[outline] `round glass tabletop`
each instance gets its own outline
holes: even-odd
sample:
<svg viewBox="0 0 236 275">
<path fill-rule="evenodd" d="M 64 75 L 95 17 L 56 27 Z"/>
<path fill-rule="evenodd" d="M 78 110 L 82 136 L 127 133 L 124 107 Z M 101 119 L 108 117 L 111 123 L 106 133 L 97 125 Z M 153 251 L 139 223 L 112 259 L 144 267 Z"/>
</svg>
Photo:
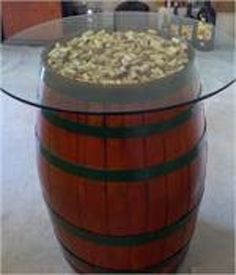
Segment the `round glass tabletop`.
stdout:
<svg viewBox="0 0 236 275">
<path fill-rule="evenodd" d="M 88 113 L 127 113 L 168 109 L 200 101 L 219 93 L 235 82 L 235 58 L 234 38 L 218 27 L 188 18 L 156 13 L 142 12 L 118 12 L 116 13 L 99 13 L 68 17 L 47 22 L 23 31 L 11 37 L 2 44 L 1 90 L 14 98 L 37 107 L 60 111 Z M 182 41 L 188 45 L 189 60 L 186 66 L 177 72 L 156 80 L 131 84 L 107 85 L 96 83 L 73 81 L 54 72 L 46 65 L 45 57 L 49 49 L 58 41 L 63 41 L 74 37 L 78 37 L 87 30 L 105 30 L 109 32 L 138 31 L 147 31 L 151 29 L 167 39 Z"/>
</svg>

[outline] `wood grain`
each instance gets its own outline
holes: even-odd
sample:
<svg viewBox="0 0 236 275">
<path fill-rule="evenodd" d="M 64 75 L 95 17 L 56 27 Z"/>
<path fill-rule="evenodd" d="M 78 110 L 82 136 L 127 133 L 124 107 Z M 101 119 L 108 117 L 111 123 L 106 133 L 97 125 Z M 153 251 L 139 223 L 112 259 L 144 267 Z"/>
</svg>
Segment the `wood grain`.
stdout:
<svg viewBox="0 0 236 275">
<path fill-rule="evenodd" d="M 200 103 L 193 106 L 187 106 L 165 111 L 154 111 L 150 113 L 121 114 L 117 115 L 103 114 L 81 114 L 57 112 L 42 112 L 38 121 L 37 132 L 39 148 L 38 152 L 39 172 L 41 176 L 41 182 L 45 197 L 51 213 L 56 235 L 68 250 L 84 263 L 79 264 L 72 256 L 66 256 L 78 270 L 95 271 L 97 267 L 103 270 L 110 269 L 117 270 L 140 271 L 151 267 L 160 265 L 170 257 L 175 257 L 172 262 L 164 262 L 162 270 L 168 272 L 173 270 L 180 261 L 180 256 L 176 255 L 191 239 L 194 230 L 198 207 L 204 188 L 206 157 L 205 135 L 206 131 L 204 110 Z M 189 93 L 193 92 L 193 85 L 189 83 Z"/>
<path fill-rule="evenodd" d="M 11 1 L 3 0 L 2 3 L 2 18 L 3 22 L 4 34 L 5 38 L 8 38 L 17 33 L 21 31 L 44 22 L 57 18 L 61 18 L 61 5 L 59 0 L 51 1 Z M 61 32 L 60 27 L 58 30 L 54 28 L 54 30 L 47 29 L 49 35 L 56 37 L 58 36 L 57 32 Z"/>
</svg>

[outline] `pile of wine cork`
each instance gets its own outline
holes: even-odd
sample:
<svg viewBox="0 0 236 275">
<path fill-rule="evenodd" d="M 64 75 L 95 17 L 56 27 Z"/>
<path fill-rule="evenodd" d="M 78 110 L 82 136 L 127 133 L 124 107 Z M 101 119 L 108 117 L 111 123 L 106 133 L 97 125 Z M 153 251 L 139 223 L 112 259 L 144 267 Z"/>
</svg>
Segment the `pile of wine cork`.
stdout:
<svg viewBox="0 0 236 275">
<path fill-rule="evenodd" d="M 62 76 L 69 79 L 80 82 L 97 83 L 105 85 L 137 84 L 155 80 L 171 75 L 183 69 L 187 64 L 189 59 L 187 51 L 187 45 L 183 42 L 175 38 L 169 40 L 162 37 L 154 30 L 141 31 L 109 32 L 102 30 L 97 32 L 90 30 L 83 33 L 82 35 L 63 42 L 57 42 L 49 52 L 47 58 L 47 64 L 53 71 Z"/>
</svg>

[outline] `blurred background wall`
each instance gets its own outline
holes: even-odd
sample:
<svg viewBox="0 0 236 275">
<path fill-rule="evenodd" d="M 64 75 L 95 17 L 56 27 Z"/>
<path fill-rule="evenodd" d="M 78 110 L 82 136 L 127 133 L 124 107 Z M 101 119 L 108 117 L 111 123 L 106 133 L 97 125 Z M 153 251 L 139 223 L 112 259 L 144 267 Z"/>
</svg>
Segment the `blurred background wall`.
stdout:
<svg viewBox="0 0 236 275">
<path fill-rule="evenodd" d="M 2 0 L 1 2 L 2 12 L 0 13 L 2 26 L 2 34 L 5 38 L 9 37 L 15 33 L 27 28 L 52 19 L 84 13 L 88 9 L 92 8 L 98 11 L 114 11 L 118 4 L 125 1 L 118 0 L 100 1 L 80 1 L 76 0 L 70 1 L 57 0 L 47 1 L 43 0 L 37 1 Z M 216 10 L 217 14 L 221 13 L 222 15 L 219 20 L 219 25 L 223 25 L 225 30 L 232 35 L 234 32 L 235 18 L 234 14 L 235 10 L 235 0 L 223 1 L 214 0 L 216 1 L 211 1 Z M 143 0 L 149 7 L 151 11 L 157 11 L 160 7 L 164 5 L 165 0 L 159 0 L 153 1 Z M 183 3 L 188 1 L 181 1 L 177 1 Z M 227 15 L 231 14 L 231 16 Z"/>
</svg>

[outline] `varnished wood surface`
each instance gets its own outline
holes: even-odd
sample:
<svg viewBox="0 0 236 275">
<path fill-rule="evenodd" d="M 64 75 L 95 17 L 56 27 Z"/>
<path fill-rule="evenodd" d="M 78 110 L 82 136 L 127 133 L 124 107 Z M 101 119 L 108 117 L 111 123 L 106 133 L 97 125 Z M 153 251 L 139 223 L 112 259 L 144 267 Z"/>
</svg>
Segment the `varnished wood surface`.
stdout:
<svg viewBox="0 0 236 275">
<path fill-rule="evenodd" d="M 32 27 L 50 20 L 61 18 L 61 5 L 60 1 L 54 0 L 56 1 L 12 1 L 2 0 L 2 19 L 5 39 L 9 38 L 13 35 L 28 28 Z M 60 37 L 59 34 L 61 30 L 60 28 L 56 29 L 52 30 L 48 29 L 48 36 L 52 38 L 53 37 Z M 35 36 L 30 38 L 34 38 L 38 35 L 35 32 Z M 43 36 L 46 37 L 46 35 L 44 32 Z"/>
<path fill-rule="evenodd" d="M 65 125 L 55 125 L 44 115 L 40 113 L 37 128 L 37 135 L 38 141 L 47 151 L 45 156 L 39 149 L 38 162 L 44 196 L 50 208 L 62 218 L 58 220 L 53 219 L 56 235 L 65 246 L 80 259 L 88 263 L 105 269 L 124 270 L 139 270 L 156 265 L 177 252 L 191 239 L 196 219 L 196 214 L 187 222 L 177 229 L 164 234 L 162 239 L 150 241 L 146 240 L 144 244 L 124 246 L 122 240 L 120 246 L 110 244 L 90 241 L 100 236 L 115 236 L 114 243 L 117 236 L 135 236 L 143 238 L 143 234 L 157 232 L 168 227 L 175 228 L 184 215 L 196 207 L 203 191 L 205 174 L 206 154 L 206 147 L 204 143 L 205 123 L 204 112 L 201 105 L 182 107 L 168 111 L 128 115 L 92 115 L 61 113 L 52 113 L 60 119 L 64 118 L 66 122 L 95 127 L 96 131 L 100 128 L 108 128 L 114 130 L 114 128 L 127 129 L 153 124 L 158 125 L 171 121 L 175 121 L 176 116 L 190 108 L 194 109 L 190 116 L 179 124 L 173 123 L 173 127 L 139 137 L 100 137 L 83 133 L 73 132 L 73 128 L 64 129 Z M 110 181 L 99 179 L 90 175 L 76 174 L 76 167 L 84 167 L 88 169 L 106 173 L 120 171 L 128 175 L 129 171 L 136 170 L 142 177 L 142 172 L 153 166 L 157 167 L 167 163 L 175 163 L 183 156 L 193 152 L 194 147 L 198 148 L 193 158 L 186 158 L 186 162 L 158 176 L 151 176 L 144 180 L 128 181 L 119 181 L 114 178 Z M 84 230 L 92 233 L 91 239 L 79 237 Z M 62 161 L 64 166 L 56 166 Z M 203 145 L 196 147 L 198 143 Z M 79 235 L 76 234 L 77 227 Z"/>
</svg>

